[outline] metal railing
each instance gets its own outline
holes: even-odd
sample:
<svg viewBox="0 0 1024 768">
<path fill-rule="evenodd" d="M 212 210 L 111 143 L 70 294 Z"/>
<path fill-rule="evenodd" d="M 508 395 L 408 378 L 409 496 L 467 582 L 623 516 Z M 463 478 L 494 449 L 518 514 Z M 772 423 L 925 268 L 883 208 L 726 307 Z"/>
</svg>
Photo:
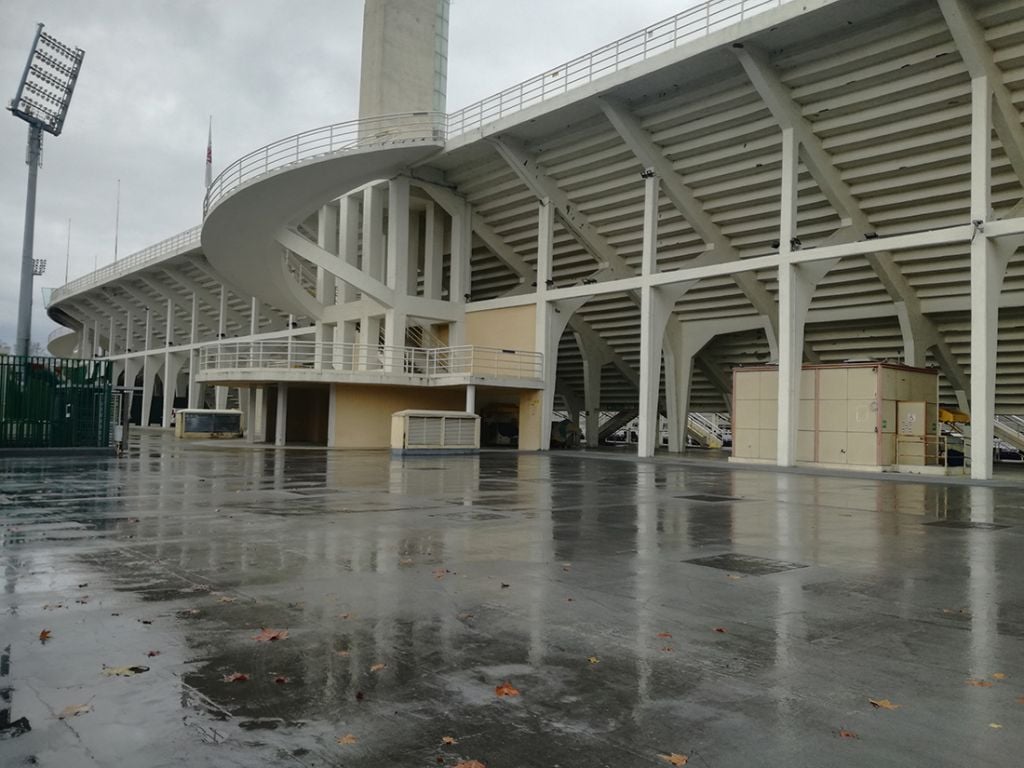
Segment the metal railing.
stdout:
<svg viewBox="0 0 1024 768">
<path fill-rule="evenodd" d="M 216 177 L 209 188 L 204 203 L 204 215 L 224 197 L 247 182 L 271 172 L 309 159 L 340 152 L 401 143 L 445 141 L 445 114 L 430 112 L 416 112 L 347 121 L 310 130 L 273 142 L 234 161 Z"/>
<path fill-rule="evenodd" d="M 139 269 L 144 266 L 200 247 L 201 226 L 197 226 L 184 231 L 74 280 L 54 290 L 47 305 L 50 306 L 76 293 L 105 283 L 116 278 Z"/>
<path fill-rule="evenodd" d="M 484 125 L 617 71 L 684 43 L 706 36 L 717 30 L 787 3 L 792 0 L 711 0 L 624 37 L 448 115 L 447 136 L 451 138 Z"/>
<path fill-rule="evenodd" d="M 944 435 L 910 436 L 896 435 L 895 464 L 905 466 L 937 466 L 962 468 L 966 471 L 970 466 L 970 438 L 955 438 Z"/>
<path fill-rule="evenodd" d="M 200 371 L 223 371 L 301 369 L 314 371 L 363 373 L 372 372 L 430 378 L 454 375 L 519 379 L 540 379 L 543 374 L 543 354 L 517 350 L 465 346 L 428 348 L 369 345 L 339 342 L 317 342 L 276 340 L 229 341 L 219 342 L 201 348 Z"/>
<path fill-rule="evenodd" d="M 421 112 L 383 116 L 343 122 L 314 129 L 290 136 L 260 148 L 235 161 L 221 172 L 211 184 L 204 202 L 204 215 L 223 198 L 247 182 L 271 172 L 308 159 L 344 151 L 416 141 L 445 141 L 642 61 L 653 56 L 793 0 L 710 0 L 704 4 L 688 9 L 452 113 Z"/>
</svg>

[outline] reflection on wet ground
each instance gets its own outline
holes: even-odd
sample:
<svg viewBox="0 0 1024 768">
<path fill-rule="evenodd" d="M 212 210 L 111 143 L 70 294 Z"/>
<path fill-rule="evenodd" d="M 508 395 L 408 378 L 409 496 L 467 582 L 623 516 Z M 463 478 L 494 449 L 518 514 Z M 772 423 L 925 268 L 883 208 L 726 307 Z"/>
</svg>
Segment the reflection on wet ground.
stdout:
<svg viewBox="0 0 1024 768">
<path fill-rule="evenodd" d="M 1024 746 L 1024 487 L 979 487 L 810 476 L 571 454 L 518 454 L 392 459 L 387 453 L 304 451 L 183 444 L 161 434 L 142 434 L 128 459 L 0 459 L 0 561 L 4 577 L 0 639 L 0 765 L 101 766 L 450 766 L 474 759 L 488 766 L 655 766 L 673 752 L 700 766 L 1016 765 Z M 508 680 L 521 695 L 499 698 L 495 688 Z M 287 630 L 279 640 L 256 640 L 262 629 Z"/>
</svg>

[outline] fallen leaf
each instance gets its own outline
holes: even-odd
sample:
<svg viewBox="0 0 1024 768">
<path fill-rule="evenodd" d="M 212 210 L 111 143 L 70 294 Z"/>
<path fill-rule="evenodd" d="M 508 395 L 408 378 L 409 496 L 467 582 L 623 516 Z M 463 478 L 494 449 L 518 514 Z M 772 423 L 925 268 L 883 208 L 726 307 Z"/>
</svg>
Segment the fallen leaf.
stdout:
<svg viewBox="0 0 1024 768">
<path fill-rule="evenodd" d="M 351 613 L 342 613 L 344 614 L 339 614 L 339 618 L 346 620 L 350 619 L 352 615 Z"/>
<path fill-rule="evenodd" d="M 731 580 L 739 580 L 743 578 L 742 576 L 735 574 L 727 574 L 727 578 Z"/>
<path fill-rule="evenodd" d="M 485 764 L 479 761 L 475 760 L 471 760 L 467 761 L 463 761 L 456 764 L 453 768 L 486 768 Z"/>
<path fill-rule="evenodd" d="M 273 642 L 285 639 L 288 637 L 288 630 L 276 630 L 267 628 L 263 628 L 258 635 L 254 636 L 253 639 L 258 642 Z"/>
<path fill-rule="evenodd" d="M 567 602 L 574 602 L 574 598 L 570 597 L 568 597 L 567 600 Z"/>
<path fill-rule="evenodd" d="M 39 638 L 40 642 L 44 644 L 52 638 L 52 634 L 51 630 L 45 629 L 39 633 Z"/>
<path fill-rule="evenodd" d="M 845 729 L 838 730 L 837 736 L 842 739 L 858 739 L 859 737 L 856 733 Z"/>
<path fill-rule="evenodd" d="M 588 662 L 593 665 L 594 664 L 598 664 L 600 660 L 599 659 L 599 658 L 595 656 L 592 656 L 588 657 Z"/>
<path fill-rule="evenodd" d="M 363 701 L 365 698 L 365 694 L 361 691 L 357 691 L 355 695 L 355 699 L 358 701 Z"/>
<path fill-rule="evenodd" d="M 387 666 L 386 663 L 379 662 L 374 664 L 370 668 L 370 672 L 374 673 L 383 670 Z"/>
<path fill-rule="evenodd" d="M 281 685 L 287 684 L 289 682 L 289 678 L 285 676 L 279 675 L 274 677 L 274 683 Z"/>
<path fill-rule="evenodd" d="M 347 734 L 343 736 L 336 739 L 337 743 L 343 745 L 351 745 L 357 743 L 358 740 L 357 737 L 352 734 Z"/>
<path fill-rule="evenodd" d="M 994 673 L 991 677 L 995 680 L 1000 680 L 998 681 L 1005 680 L 1008 676 L 1004 673 Z"/>
<path fill-rule="evenodd" d="M 984 688 L 990 687 L 994 686 L 992 682 L 986 680 L 976 679 L 969 679 L 965 681 L 967 685 Z"/>
<path fill-rule="evenodd" d="M 76 604 L 81 604 L 83 605 L 88 603 L 89 597 L 90 596 L 86 595 L 75 600 Z"/>
<path fill-rule="evenodd" d="M 713 628 L 714 632 L 723 634 L 728 632 L 727 628 L 721 627 L 717 627 Z"/>
<path fill-rule="evenodd" d="M 688 756 L 676 753 L 672 753 L 670 754 L 663 754 L 658 756 L 665 762 L 675 766 L 685 766 L 688 762 Z"/>
<path fill-rule="evenodd" d="M 152 620 L 140 620 L 140 622 L 144 625 L 150 625 L 153 623 Z"/>
<path fill-rule="evenodd" d="M 1004 727 L 1000 724 L 996 723 L 989 723 L 989 727 L 992 729 L 1001 729 Z"/>
<path fill-rule="evenodd" d="M 223 679 L 224 682 L 245 682 L 249 680 L 249 676 L 247 674 L 238 672 L 234 672 L 224 676 Z"/>
<path fill-rule="evenodd" d="M 58 719 L 66 719 L 88 713 L 92 711 L 92 708 L 90 704 L 86 703 L 87 704 L 74 705 L 70 705 L 61 710 L 58 716 Z"/>
<path fill-rule="evenodd" d="M 447 745 L 455 745 L 459 743 L 454 737 L 450 736 L 443 736 L 441 739 L 442 744 Z"/>
<path fill-rule="evenodd" d="M 507 681 L 495 687 L 497 697 L 512 697 L 519 696 L 520 694 L 519 690 L 512 686 L 510 682 Z"/>
<path fill-rule="evenodd" d="M 879 709 L 894 710 L 900 708 L 901 705 L 895 704 L 887 699 L 876 699 L 870 698 L 868 700 L 872 707 Z"/>
<path fill-rule="evenodd" d="M 131 665 L 133 666 L 109 667 L 103 666 L 103 673 L 107 676 L 121 676 L 128 677 L 137 675 L 149 671 L 150 667 L 141 665 Z"/>
<path fill-rule="evenodd" d="M 668 632 L 659 632 L 656 636 L 657 638 L 664 639 L 670 639 L 672 638 L 672 634 Z"/>
<path fill-rule="evenodd" d="M 80 588 L 84 588 L 88 587 L 88 583 L 81 583 L 77 585 Z"/>
<path fill-rule="evenodd" d="M 399 560 L 399 566 L 410 566 L 414 564 L 413 559 L 409 558 L 404 558 Z"/>
<path fill-rule="evenodd" d="M 661 651 L 670 653 L 673 652 L 673 648 L 670 646 L 666 646 L 661 648 Z"/>
<path fill-rule="evenodd" d="M 223 604 L 227 604 L 236 602 L 236 598 L 228 596 L 222 596 L 218 598 L 218 602 Z"/>
<path fill-rule="evenodd" d="M 439 580 L 444 578 L 446 571 L 444 568 L 437 568 L 432 571 L 434 577 Z"/>
<path fill-rule="evenodd" d="M 501 588 L 503 589 L 510 588 L 510 584 L 506 583 L 501 583 Z"/>
<path fill-rule="evenodd" d="M 44 610 L 54 610 L 59 609 L 65 607 L 61 602 L 56 604 L 46 604 L 41 608 Z"/>
</svg>

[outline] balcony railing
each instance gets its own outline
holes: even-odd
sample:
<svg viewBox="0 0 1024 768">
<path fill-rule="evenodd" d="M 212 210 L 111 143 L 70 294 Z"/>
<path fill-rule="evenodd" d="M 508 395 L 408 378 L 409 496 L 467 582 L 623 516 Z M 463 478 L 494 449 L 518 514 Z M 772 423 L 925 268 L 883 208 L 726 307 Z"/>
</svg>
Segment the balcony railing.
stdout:
<svg viewBox="0 0 1024 768">
<path fill-rule="evenodd" d="M 54 290 L 51 295 L 48 304 L 50 306 L 78 292 L 103 284 L 123 275 L 133 272 L 148 264 L 158 262 L 171 257 L 200 247 L 201 226 L 196 226 L 166 239 L 72 281 Z"/>
<path fill-rule="evenodd" d="M 430 348 L 365 345 L 349 343 L 294 341 L 276 339 L 215 343 L 201 348 L 200 371 L 244 371 L 303 370 L 333 372 L 393 374 L 405 378 L 416 376 L 427 380 L 448 376 L 469 376 L 502 379 L 540 379 L 543 374 L 543 354 L 527 351 L 469 346 Z"/>
</svg>

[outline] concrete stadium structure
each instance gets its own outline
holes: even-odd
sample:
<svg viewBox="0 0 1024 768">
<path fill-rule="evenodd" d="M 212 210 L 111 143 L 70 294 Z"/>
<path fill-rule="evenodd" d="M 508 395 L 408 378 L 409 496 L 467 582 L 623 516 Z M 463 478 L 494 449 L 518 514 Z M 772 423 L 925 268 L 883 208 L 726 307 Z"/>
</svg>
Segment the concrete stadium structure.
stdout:
<svg viewBox="0 0 1024 768">
<path fill-rule="evenodd" d="M 311 130 L 256 150 L 228 166 L 209 188 L 203 224 L 53 292 L 49 315 L 71 330 L 50 340 L 52 353 L 109 356 L 130 383 L 141 380 L 144 422 L 159 378 L 163 393 L 162 424 L 168 426 L 175 393 L 199 407 L 209 386 L 221 408 L 233 389 L 250 415 L 250 439 L 317 442 L 336 447 L 386 447 L 390 413 L 406 408 L 517 408 L 520 449 L 546 449 L 555 408 L 585 419 L 587 442 L 596 443 L 602 411 L 639 417 L 639 456 L 654 454 L 662 412 L 668 420 L 668 450 L 684 450 L 689 411 L 728 411 L 732 368 L 778 362 L 777 464 L 796 464 L 801 363 L 883 359 L 939 369 L 941 400 L 973 415 L 972 476 L 991 477 L 994 414 L 1024 412 L 1024 148 L 1024 6 L 1017 0 L 801 0 L 712 0 L 455 112 L 445 114 L 448 0 L 367 0 L 360 120 Z"/>
</svg>

